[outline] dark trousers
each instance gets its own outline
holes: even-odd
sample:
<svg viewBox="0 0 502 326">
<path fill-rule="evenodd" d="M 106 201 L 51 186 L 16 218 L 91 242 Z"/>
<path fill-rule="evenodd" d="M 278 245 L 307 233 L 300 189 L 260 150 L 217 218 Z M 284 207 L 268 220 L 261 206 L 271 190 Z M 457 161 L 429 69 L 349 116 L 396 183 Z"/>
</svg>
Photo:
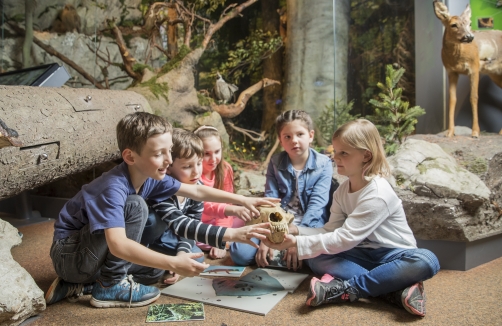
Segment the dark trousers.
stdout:
<svg viewBox="0 0 502 326">
<path fill-rule="evenodd" d="M 103 232 L 91 234 L 87 223 L 82 229 L 68 237 L 54 242 L 51 248 L 50 254 L 56 273 L 66 281 L 74 283 L 91 283 L 99 279 L 104 282 L 113 284 L 117 283 L 129 274 L 133 275 L 135 281 L 144 284 L 151 284 L 157 282 L 164 272 L 163 270 L 137 265 L 114 256 L 110 252 Z M 148 217 L 148 208 L 143 198 L 137 195 L 130 195 L 127 199 L 124 208 L 125 230 L 127 238 L 139 243 Z"/>
</svg>

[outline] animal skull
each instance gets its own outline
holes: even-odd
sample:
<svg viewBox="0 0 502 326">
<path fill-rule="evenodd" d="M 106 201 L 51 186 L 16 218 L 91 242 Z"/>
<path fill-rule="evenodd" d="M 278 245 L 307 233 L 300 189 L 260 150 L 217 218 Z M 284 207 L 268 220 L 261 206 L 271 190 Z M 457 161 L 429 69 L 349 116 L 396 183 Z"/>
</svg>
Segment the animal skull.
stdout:
<svg viewBox="0 0 502 326">
<path fill-rule="evenodd" d="M 249 225 L 269 222 L 271 226 L 270 229 L 271 233 L 268 237 L 269 240 L 274 243 L 279 243 L 283 242 L 285 234 L 288 234 L 288 224 L 293 221 L 295 215 L 285 212 L 280 206 L 268 207 L 257 207 L 260 212 L 260 216 L 247 222 L 246 224 Z"/>
</svg>

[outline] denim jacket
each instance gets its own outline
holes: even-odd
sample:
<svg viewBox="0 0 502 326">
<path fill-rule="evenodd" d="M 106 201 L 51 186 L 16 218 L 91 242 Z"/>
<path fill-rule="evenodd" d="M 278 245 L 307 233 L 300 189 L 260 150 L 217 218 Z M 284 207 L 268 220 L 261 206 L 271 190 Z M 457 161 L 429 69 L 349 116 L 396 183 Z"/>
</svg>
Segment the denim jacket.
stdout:
<svg viewBox="0 0 502 326">
<path fill-rule="evenodd" d="M 327 213 L 326 206 L 328 202 L 333 170 L 331 160 L 326 156 L 310 148 L 308 160 L 298 181 L 298 190 L 299 198 L 304 214 L 302 221 L 300 226 L 311 227 L 322 227 L 327 221 L 329 217 Z M 291 200 L 296 186 L 296 177 L 289 157 L 287 153 L 284 151 L 273 156 L 268 166 L 266 177 L 265 196 L 279 198 L 281 199 L 281 207 L 285 208 Z"/>
</svg>

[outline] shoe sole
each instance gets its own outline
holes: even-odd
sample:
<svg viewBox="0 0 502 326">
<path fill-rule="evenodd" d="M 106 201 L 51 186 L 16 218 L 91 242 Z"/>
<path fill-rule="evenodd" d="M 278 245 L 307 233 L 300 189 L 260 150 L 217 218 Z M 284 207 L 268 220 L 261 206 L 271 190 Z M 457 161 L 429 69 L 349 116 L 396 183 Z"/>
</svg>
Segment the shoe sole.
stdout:
<svg viewBox="0 0 502 326">
<path fill-rule="evenodd" d="M 310 288 L 309 295 L 311 295 L 311 296 L 307 298 L 306 303 L 307 306 L 317 306 L 312 304 L 312 300 L 313 300 L 316 298 L 315 285 L 317 281 L 321 281 L 318 278 L 314 277 L 313 277 L 310 284 Z"/>
<path fill-rule="evenodd" d="M 52 300 L 54 293 L 54 291 L 57 286 L 61 280 L 60 276 L 59 278 L 58 276 L 52 283 L 45 296 L 46 305 L 49 305 L 55 303 L 55 302 L 50 303 L 51 299 Z"/>
<path fill-rule="evenodd" d="M 423 291 L 423 287 L 418 283 L 411 287 L 404 301 L 404 307 L 409 313 L 423 317 L 425 316 L 425 309 L 424 305 L 425 299 L 425 294 Z M 409 301 L 410 295 L 414 292 L 414 288 L 415 288 L 418 287 L 422 289 L 418 290 L 422 293 L 422 302 L 423 312 L 421 312 L 417 310 L 412 306 L 408 304 L 408 299 Z"/>
<path fill-rule="evenodd" d="M 104 308 L 135 307 L 139 307 L 147 305 L 155 301 L 160 297 L 161 293 L 159 292 L 156 296 L 150 299 L 144 301 L 136 302 L 130 302 L 132 303 L 121 301 L 104 301 L 98 300 L 93 297 L 91 298 L 90 303 L 93 306 L 99 308 Z"/>
</svg>

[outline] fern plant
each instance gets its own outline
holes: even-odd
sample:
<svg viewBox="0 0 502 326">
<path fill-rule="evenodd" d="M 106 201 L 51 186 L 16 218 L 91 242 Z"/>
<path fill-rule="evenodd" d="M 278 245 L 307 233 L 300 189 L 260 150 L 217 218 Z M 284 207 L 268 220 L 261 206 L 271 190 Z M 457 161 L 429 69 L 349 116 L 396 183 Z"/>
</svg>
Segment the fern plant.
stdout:
<svg viewBox="0 0 502 326">
<path fill-rule="evenodd" d="M 386 77 L 385 84 L 378 83 L 377 86 L 381 91 L 378 96 L 381 100 L 372 99 L 368 101 L 375 108 L 374 115 L 365 117 L 374 122 L 381 135 L 385 141 L 385 150 L 387 155 L 393 155 L 399 146 L 408 136 L 414 132 L 417 118 L 425 114 L 425 110 L 419 106 L 410 107 L 409 102 L 402 100 L 402 88 L 396 87 L 399 81 L 405 72 L 404 68 L 395 68 L 390 64 L 386 66 Z"/>
<path fill-rule="evenodd" d="M 327 104 L 319 117 L 315 122 L 318 129 L 323 139 L 326 143 L 331 144 L 331 139 L 334 132 L 337 128 L 349 121 L 359 118 L 359 114 L 355 115 L 351 115 L 350 112 L 353 108 L 354 102 L 353 100 L 347 103 L 338 99 L 332 102 L 328 106 Z"/>
</svg>

